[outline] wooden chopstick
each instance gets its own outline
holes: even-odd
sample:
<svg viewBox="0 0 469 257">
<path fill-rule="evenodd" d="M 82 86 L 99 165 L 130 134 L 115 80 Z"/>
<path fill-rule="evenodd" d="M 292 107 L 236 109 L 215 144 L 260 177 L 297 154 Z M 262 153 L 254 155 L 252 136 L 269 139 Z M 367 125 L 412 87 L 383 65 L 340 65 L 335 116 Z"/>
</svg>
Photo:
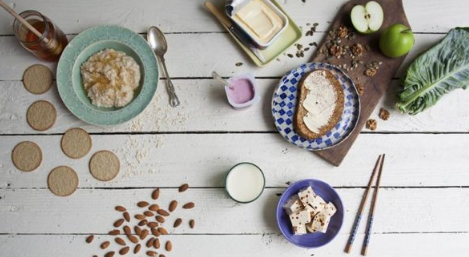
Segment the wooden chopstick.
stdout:
<svg viewBox="0 0 469 257">
<path fill-rule="evenodd" d="M 358 229 L 362 216 L 364 208 L 368 195 L 370 189 L 374 180 L 374 178 L 376 174 L 382 157 L 380 154 L 376 162 L 368 183 L 367 187 L 363 195 L 358 212 L 357 212 L 354 224 L 351 231 L 348 241 L 344 250 L 347 253 L 351 252 L 350 251 L 356 236 Z"/>
<path fill-rule="evenodd" d="M 378 190 L 379 192 L 381 178 L 383 167 L 385 155 L 384 153 L 381 162 L 376 185 L 374 192 L 374 195 L 372 201 L 370 210 L 368 220 L 366 231 L 365 239 L 363 243 L 361 254 L 364 256 L 366 256 L 370 239 L 371 235 L 371 232 L 374 219 L 374 211 L 376 206 L 378 195 Z"/>
</svg>

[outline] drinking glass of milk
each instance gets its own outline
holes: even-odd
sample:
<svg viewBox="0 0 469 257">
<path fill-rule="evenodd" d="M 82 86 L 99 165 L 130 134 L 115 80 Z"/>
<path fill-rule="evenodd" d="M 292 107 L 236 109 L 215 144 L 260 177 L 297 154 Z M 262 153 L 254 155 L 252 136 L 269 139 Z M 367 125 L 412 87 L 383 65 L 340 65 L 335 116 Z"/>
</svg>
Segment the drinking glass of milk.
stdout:
<svg viewBox="0 0 469 257">
<path fill-rule="evenodd" d="M 247 162 L 243 162 L 238 164 L 231 168 L 226 177 L 225 184 L 225 188 L 229 196 L 235 201 L 241 203 L 249 203 L 254 201 L 259 198 L 263 191 L 265 186 L 265 179 L 264 175 L 262 171 L 259 167 L 254 164 Z"/>
</svg>

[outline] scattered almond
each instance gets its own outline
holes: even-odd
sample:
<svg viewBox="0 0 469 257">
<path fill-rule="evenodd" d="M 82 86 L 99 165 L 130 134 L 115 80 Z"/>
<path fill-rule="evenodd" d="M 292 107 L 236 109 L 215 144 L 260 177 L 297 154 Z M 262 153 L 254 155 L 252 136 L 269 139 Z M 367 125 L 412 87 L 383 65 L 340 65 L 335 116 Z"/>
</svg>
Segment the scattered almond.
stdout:
<svg viewBox="0 0 469 257">
<path fill-rule="evenodd" d="M 182 185 L 179 187 L 179 192 L 185 192 L 189 187 L 189 186 L 187 183 Z"/>
<path fill-rule="evenodd" d="M 153 200 L 157 200 L 159 197 L 160 192 L 159 188 L 156 188 L 152 193 L 152 198 Z"/>
<path fill-rule="evenodd" d="M 146 252 L 147 256 L 153 257 L 157 256 L 157 252 L 153 251 L 148 251 Z"/>
<path fill-rule="evenodd" d="M 103 256 L 106 257 L 112 257 L 116 254 L 114 253 L 116 252 L 112 251 L 107 253 Z"/>
<path fill-rule="evenodd" d="M 159 227 L 158 230 L 159 233 L 163 235 L 167 235 L 168 233 L 166 229 L 162 227 Z"/>
<path fill-rule="evenodd" d="M 126 224 L 123 228 L 124 231 L 126 235 L 131 235 L 132 233 L 131 232 L 131 228 L 128 226 Z"/>
<path fill-rule="evenodd" d="M 151 228 L 151 230 L 152 234 L 156 237 L 159 237 L 160 235 L 160 233 L 157 228 Z"/>
<path fill-rule="evenodd" d="M 116 223 L 115 221 L 113 225 L 115 226 L 113 227 L 117 227 L 116 228 L 121 226 L 125 220 L 124 219 L 121 219 L 117 220 Z"/>
<path fill-rule="evenodd" d="M 154 213 L 150 211 L 145 211 L 143 214 L 148 217 L 150 217 L 154 216 Z"/>
<path fill-rule="evenodd" d="M 126 210 L 126 208 L 122 206 L 117 206 L 116 205 L 115 210 L 121 212 L 125 212 Z"/>
<path fill-rule="evenodd" d="M 132 235 L 127 235 L 127 237 L 131 242 L 135 244 L 138 243 L 138 238 Z"/>
<path fill-rule="evenodd" d="M 125 241 L 121 238 L 120 237 L 116 237 L 115 240 L 115 241 L 118 245 L 125 246 L 126 245 Z"/>
<path fill-rule="evenodd" d="M 156 238 L 150 238 L 146 243 L 147 248 L 149 248 L 153 246 L 155 239 Z"/>
<path fill-rule="evenodd" d="M 149 210 L 154 211 L 156 212 L 159 208 L 159 205 L 157 204 L 152 204 L 149 208 Z"/>
<path fill-rule="evenodd" d="M 165 247 L 166 251 L 170 252 L 172 249 L 172 245 L 171 241 L 167 241 L 165 245 Z"/>
<path fill-rule="evenodd" d="M 148 227 L 153 228 L 158 226 L 158 223 L 156 222 L 149 222 L 147 225 Z"/>
<path fill-rule="evenodd" d="M 169 216 L 170 215 L 166 210 L 160 209 L 156 212 L 159 214 L 163 216 Z"/>
<path fill-rule="evenodd" d="M 108 241 L 106 241 L 104 242 L 100 245 L 101 250 L 102 249 L 106 249 L 110 244 L 110 242 Z"/>
<path fill-rule="evenodd" d="M 136 214 L 134 217 L 138 220 L 142 220 L 146 218 L 146 216 L 142 214 Z"/>
<path fill-rule="evenodd" d="M 160 242 L 158 238 L 156 238 L 153 245 L 155 249 L 159 249 L 160 247 Z"/>
<path fill-rule="evenodd" d="M 140 235 L 140 239 L 143 240 L 148 236 L 149 232 L 147 229 L 144 229 Z"/>
<path fill-rule="evenodd" d="M 174 223 L 173 227 L 175 228 L 181 225 L 182 221 L 182 219 L 181 218 L 177 218 Z"/>
<path fill-rule="evenodd" d="M 183 205 L 184 210 L 185 209 L 191 209 L 195 207 L 195 204 L 192 202 L 190 202 Z"/>
<path fill-rule="evenodd" d="M 113 230 L 107 233 L 110 235 L 119 235 L 120 233 L 120 231 L 118 230 Z"/>
<path fill-rule="evenodd" d="M 121 255 L 124 255 L 128 253 L 130 249 L 130 248 L 131 247 L 127 246 L 123 248 L 119 251 L 120 256 Z"/>
<path fill-rule="evenodd" d="M 144 226 L 149 222 L 145 219 L 143 220 L 141 220 L 138 224 L 138 226 Z"/>
<path fill-rule="evenodd" d="M 174 200 L 170 203 L 169 207 L 169 211 L 172 212 L 177 208 L 178 202 L 175 200 Z"/>
<path fill-rule="evenodd" d="M 92 242 L 94 238 L 94 236 L 92 235 L 88 236 L 86 239 L 86 243 L 88 243 L 88 244 Z"/>
<path fill-rule="evenodd" d="M 137 254 L 140 250 L 141 249 L 141 245 L 139 244 L 137 244 L 134 249 L 134 254 Z"/>
<path fill-rule="evenodd" d="M 145 201 L 141 201 L 137 203 L 137 206 L 142 208 L 148 206 L 149 204 L 149 203 Z"/>
<path fill-rule="evenodd" d="M 189 225 L 192 230 L 195 226 L 195 220 L 191 219 L 189 222 Z"/>
<path fill-rule="evenodd" d="M 141 232 L 142 234 L 142 229 L 138 226 L 134 226 L 134 230 L 136 234 L 140 236 Z"/>
<path fill-rule="evenodd" d="M 123 215 L 124 219 L 128 222 L 130 222 L 130 216 L 128 212 L 124 212 Z"/>
<path fill-rule="evenodd" d="M 165 221 L 164 217 L 160 216 L 156 216 L 155 218 L 158 222 L 162 223 L 166 222 Z"/>
</svg>

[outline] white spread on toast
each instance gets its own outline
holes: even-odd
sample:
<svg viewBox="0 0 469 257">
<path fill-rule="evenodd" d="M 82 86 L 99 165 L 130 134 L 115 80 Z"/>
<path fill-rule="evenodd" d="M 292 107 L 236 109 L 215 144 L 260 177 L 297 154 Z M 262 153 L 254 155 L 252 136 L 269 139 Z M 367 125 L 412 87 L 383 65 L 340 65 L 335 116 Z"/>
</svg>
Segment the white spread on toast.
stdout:
<svg viewBox="0 0 469 257">
<path fill-rule="evenodd" d="M 307 95 L 302 104 L 307 111 L 307 113 L 303 118 L 304 123 L 309 130 L 320 135 L 320 130 L 323 126 L 327 125 L 335 110 L 337 102 L 337 93 L 332 83 L 326 77 L 326 72 L 322 70 L 318 70 L 310 73 L 308 75 L 304 80 L 304 85 L 308 92 Z"/>
</svg>

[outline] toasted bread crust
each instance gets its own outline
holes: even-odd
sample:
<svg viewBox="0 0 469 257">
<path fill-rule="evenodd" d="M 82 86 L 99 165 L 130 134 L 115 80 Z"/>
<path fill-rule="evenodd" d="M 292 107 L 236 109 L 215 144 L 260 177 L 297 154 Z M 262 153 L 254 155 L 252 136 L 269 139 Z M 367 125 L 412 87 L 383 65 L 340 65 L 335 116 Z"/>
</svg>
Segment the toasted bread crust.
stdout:
<svg viewBox="0 0 469 257">
<path fill-rule="evenodd" d="M 307 115 L 308 111 L 303 107 L 303 102 L 307 95 L 309 90 L 305 88 L 304 81 L 312 73 L 319 70 L 314 70 L 304 75 L 300 81 L 298 85 L 298 96 L 295 115 L 294 120 L 294 127 L 297 133 L 298 134 L 303 137 L 312 140 L 323 136 L 329 131 L 338 123 L 343 112 L 344 106 L 344 93 L 342 87 L 340 83 L 334 76 L 331 72 L 327 70 L 323 70 L 326 74 L 326 78 L 330 81 L 334 88 L 337 94 L 336 105 L 333 114 L 329 119 L 328 123 L 319 129 L 321 133 L 316 133 L 309 130 L 302 118 Z"/>
</svg>

